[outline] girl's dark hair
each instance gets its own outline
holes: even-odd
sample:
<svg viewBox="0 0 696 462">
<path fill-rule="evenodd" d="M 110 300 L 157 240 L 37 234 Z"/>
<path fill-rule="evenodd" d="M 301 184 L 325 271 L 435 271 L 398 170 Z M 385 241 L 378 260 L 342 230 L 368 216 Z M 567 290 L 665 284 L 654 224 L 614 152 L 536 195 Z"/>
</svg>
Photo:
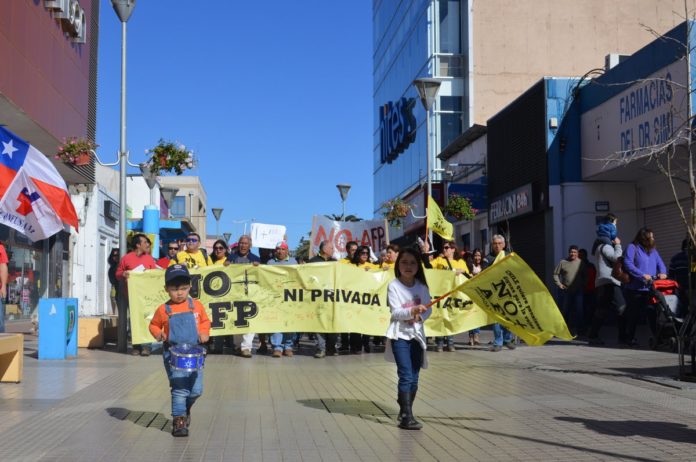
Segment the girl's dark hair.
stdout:
<svg viewBox="0 0 696 462">
<path fill-rule="evenodd" d="M 471 256 L 473 262 L 474 255 L 478 252 L 481 256 L 483 260 L 483 254 L 480 248 L 476 248 L 472 251 Z"/>
<path fill-rule="evenodd" d="M 655 248 L 655 244 L 654 239 L 652 241 L 649 237 L 650 234 L 653 234 L 653 231 L 649 228 L 643 226 L 637 233 L 633 241 L 633 245 L 640 245 L 648 254 Z"/>
<path fill-rule="evenodd" d="M 364 251 L 368 251 L 368 263 L 370 260 L 370 247 L 362 245 L 363 246 L 358 246 L 358 247 L 351 260 L 351 263 L 355 265 L 359 265 L 360 263 L 360 253 Z"/>
<path fill-rule="evenodd" d="M 224 240 L 220 239 L 217 239 L 213 244 L 213 253 L 214 255 L 215 246 L 219 244 L 220 245 L 225 249 L 225 257 L 228 257 L 229 255 L 229 248 L 227 244 Z"/>
<path fill-rule="evenodd" d="M 418 269 L 416 274 L 415 279 L 419 281 L 427 287 L 427 283 L 423 266 L 421 263 L 421 256 L 420 252 L 415 249 L 411 247 L 407 247 L 402 249 L 399 253 L 394 266 L 395 276 L 398 279 L 401 275 L 399 267 L 400 262 L 404 255 L 408 254 L 412 256 L 416 261 L 418 265 Z"/>
</svg>

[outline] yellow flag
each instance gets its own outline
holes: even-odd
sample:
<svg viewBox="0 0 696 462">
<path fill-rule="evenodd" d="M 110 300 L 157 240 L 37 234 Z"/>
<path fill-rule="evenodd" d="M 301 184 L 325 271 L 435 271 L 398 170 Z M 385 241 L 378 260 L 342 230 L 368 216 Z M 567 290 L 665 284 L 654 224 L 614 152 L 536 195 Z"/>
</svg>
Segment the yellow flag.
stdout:
<svg viewBox="0 0 696 462">
<path fill-rule="evenodd" d="M 428 199 L 427 214 L 427 226 L 434 232 L 446 240 L 454 240 L 453 233 L 453 224 L 446 220 L 439 207 L 433 198 L 429 195 Z"/>
<path fill-rule="evenodd" d="M 546 287 L 529 266 L 515 253 L 504 257 L 472 279 L 457 288 L 466 294 L 479 307 L 487 312 L 491 317 L 521 338 L 529 345 L 541 345 L 554 336 L 568 340 L 573 338 L 553 298 Z"/>
</svg>

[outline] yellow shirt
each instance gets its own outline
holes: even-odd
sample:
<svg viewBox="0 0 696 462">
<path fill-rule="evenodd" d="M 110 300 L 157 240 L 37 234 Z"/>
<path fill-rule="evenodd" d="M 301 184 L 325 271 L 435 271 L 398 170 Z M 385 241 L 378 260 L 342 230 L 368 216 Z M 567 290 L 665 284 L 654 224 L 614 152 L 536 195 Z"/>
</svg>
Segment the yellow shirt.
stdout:
<svg viewBox="0 0 696 462">
<path fill-rule="evenodd" d="M 177 253 L 176 258 L 170 261 L 169 266 L 171 266 L 177 263 L 186 264 L 187 268 L 191 269 L 197 267 L 212 266 L 213 263 L 209 255 L 205 260 L 202 252 L 199 250 L 195 253 L 190 253 L 186 251 L 182 251 Z"/>
<path fill-rule="evenodd" d="M 352 264 L 352 263 L 351 259 L 347 258 L 343 258 L 338 261 L 341 263 L 348 264 Z"/>
<path fill-rule="evenodd" d="M 381 269 L 386 270 L 393 269 L 395 265 L 395 262 L 387 262 L 385 261 L 381 263 Z"/>
<path fill-rule="evenodd" d="M 366 262 L 364 263 L 359 265 L 355 265 L 359 268 L 371 270 L 375 270 L 380 269 L 380 267 L 370 262 Z"/>
<path fill-rule="evenodd" d="M 224 265 L 225 260 L 226 262 L 226 257 L 224 257 L 216 261 L 213 261 L 212 265 L 215 266 L 220 266 Z"/>
<path fill-rule="evenodd" d="M 470 274 L 467 266 L 465 260 L 449 260 L 450 265 L 448 265 L 447 259 L 441 256 L 432 260 L 431 263 L 433 269 L 451 270 L 453 271 L 460 270 L 464 273 L 468 275 Z"/>
</svg>

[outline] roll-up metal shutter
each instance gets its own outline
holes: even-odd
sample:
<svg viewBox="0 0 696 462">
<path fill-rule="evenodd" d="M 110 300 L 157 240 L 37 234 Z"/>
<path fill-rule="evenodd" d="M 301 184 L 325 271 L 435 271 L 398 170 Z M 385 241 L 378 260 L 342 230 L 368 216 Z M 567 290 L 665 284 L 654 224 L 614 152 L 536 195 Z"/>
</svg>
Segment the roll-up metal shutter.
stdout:
<svg viewBox="0 0 696 462">
<path fill-rule="evenodd" d="M 655 237 L 657 250 L 668 267 L 670 258 L 681 250 L 681 241 L 686 237 L 686 228 L 676 203 L 671 202 L 658 206 L 644 209 L 645 226 L 653 230 Z M 689 210 L 688 201 L 682 201 L 681 204 L 685 212 L 688 218 Z"/>
</svg>

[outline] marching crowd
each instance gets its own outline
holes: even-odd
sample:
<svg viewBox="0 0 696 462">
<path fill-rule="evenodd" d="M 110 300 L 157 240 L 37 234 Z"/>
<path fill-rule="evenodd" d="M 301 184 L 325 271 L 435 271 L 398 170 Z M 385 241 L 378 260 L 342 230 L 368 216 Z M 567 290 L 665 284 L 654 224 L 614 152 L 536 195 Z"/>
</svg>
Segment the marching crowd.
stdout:
<svg viewBox="0 0 696 462">
<path fill-rule="evenodd" d="M 261 265 L 262 259 L 252 252 L 251 236 L 243 235 L 231 247 L 223 240 L 214 241 L 211 255 L 201 245 L 201 237 L 196 233 L 190 233 L 186 238 L 166 243 L 161 252 L 162 257 L 155 261 L 151 254 L 151 242 L 147 235 L 139 233 L 132 236 L 130 242 L 131 251 L 119 260 L 118 249 L 113 249 L 109 257 L 109 275 L 112 286 L 112 311 L 116 313 L 116 295 L 123 297 L 127 303 L 127 280 L 132 271 L 160 268 L 165 269 L 179 262 L 190 269 L 217 265 L 244 264 Z M 427 243 L 420 246 L 421 261 L 424 267 L 453 272 L 470 277 L 474 277 L 493 262 L 500 252 L 507 254 L 505 240 L 502 235 L 494 235 L 490 247 L 490 253 L 484 254 L 479 248 L 469 252 L 460 252 L 454 241 L 444 241 L 440 253 L 431 252 Z M 249 334 L 215 336 L 210 339 L 207 346 L 210 354 L 237 354 L 245 358 L 252 358 L 254 341 L 258 337 L 257 354 L 271 354 L 275 359 L 283 356 L 292 357 L 299 346 L 302 333 L 281 333 L 259 334 Z M 344 353 L 355 354 L 369 353 L 377 347 L 384 347 L 384 338 L 356 333 L 308 333 L 309 339 L 315 343 L 314 357 L 319 359 Z M 400 250 L 398 245 L 390 244 L 375 259 L 369 246 L 361 246 L 354 240 L 346 244 L 346 256 L 337 262 L 372 271 L 393 270 Z M 287 243 L 283 241 L 277 244 L 271 258 L 264 264 L 269 265 L 301 264 L 305 262 L 291 257 Z M 495 336 L 490 351 L 498 352 L 504 347 L 515 349 L 512 333 L 496 323 L 493 327 Z M 330 240 L 320 242 L 318 254 L 308 260 L 306 264 L 336 261 L 334 245 Z M 435 352 L 455 351 L 454 336 L 427 338 Z M 151 344 L 133 345 L 132 354 L 146 356 L 151 353 Z M 469 346 L 480 345 L 479 328 L 469 332 Z"/>
</svg>

